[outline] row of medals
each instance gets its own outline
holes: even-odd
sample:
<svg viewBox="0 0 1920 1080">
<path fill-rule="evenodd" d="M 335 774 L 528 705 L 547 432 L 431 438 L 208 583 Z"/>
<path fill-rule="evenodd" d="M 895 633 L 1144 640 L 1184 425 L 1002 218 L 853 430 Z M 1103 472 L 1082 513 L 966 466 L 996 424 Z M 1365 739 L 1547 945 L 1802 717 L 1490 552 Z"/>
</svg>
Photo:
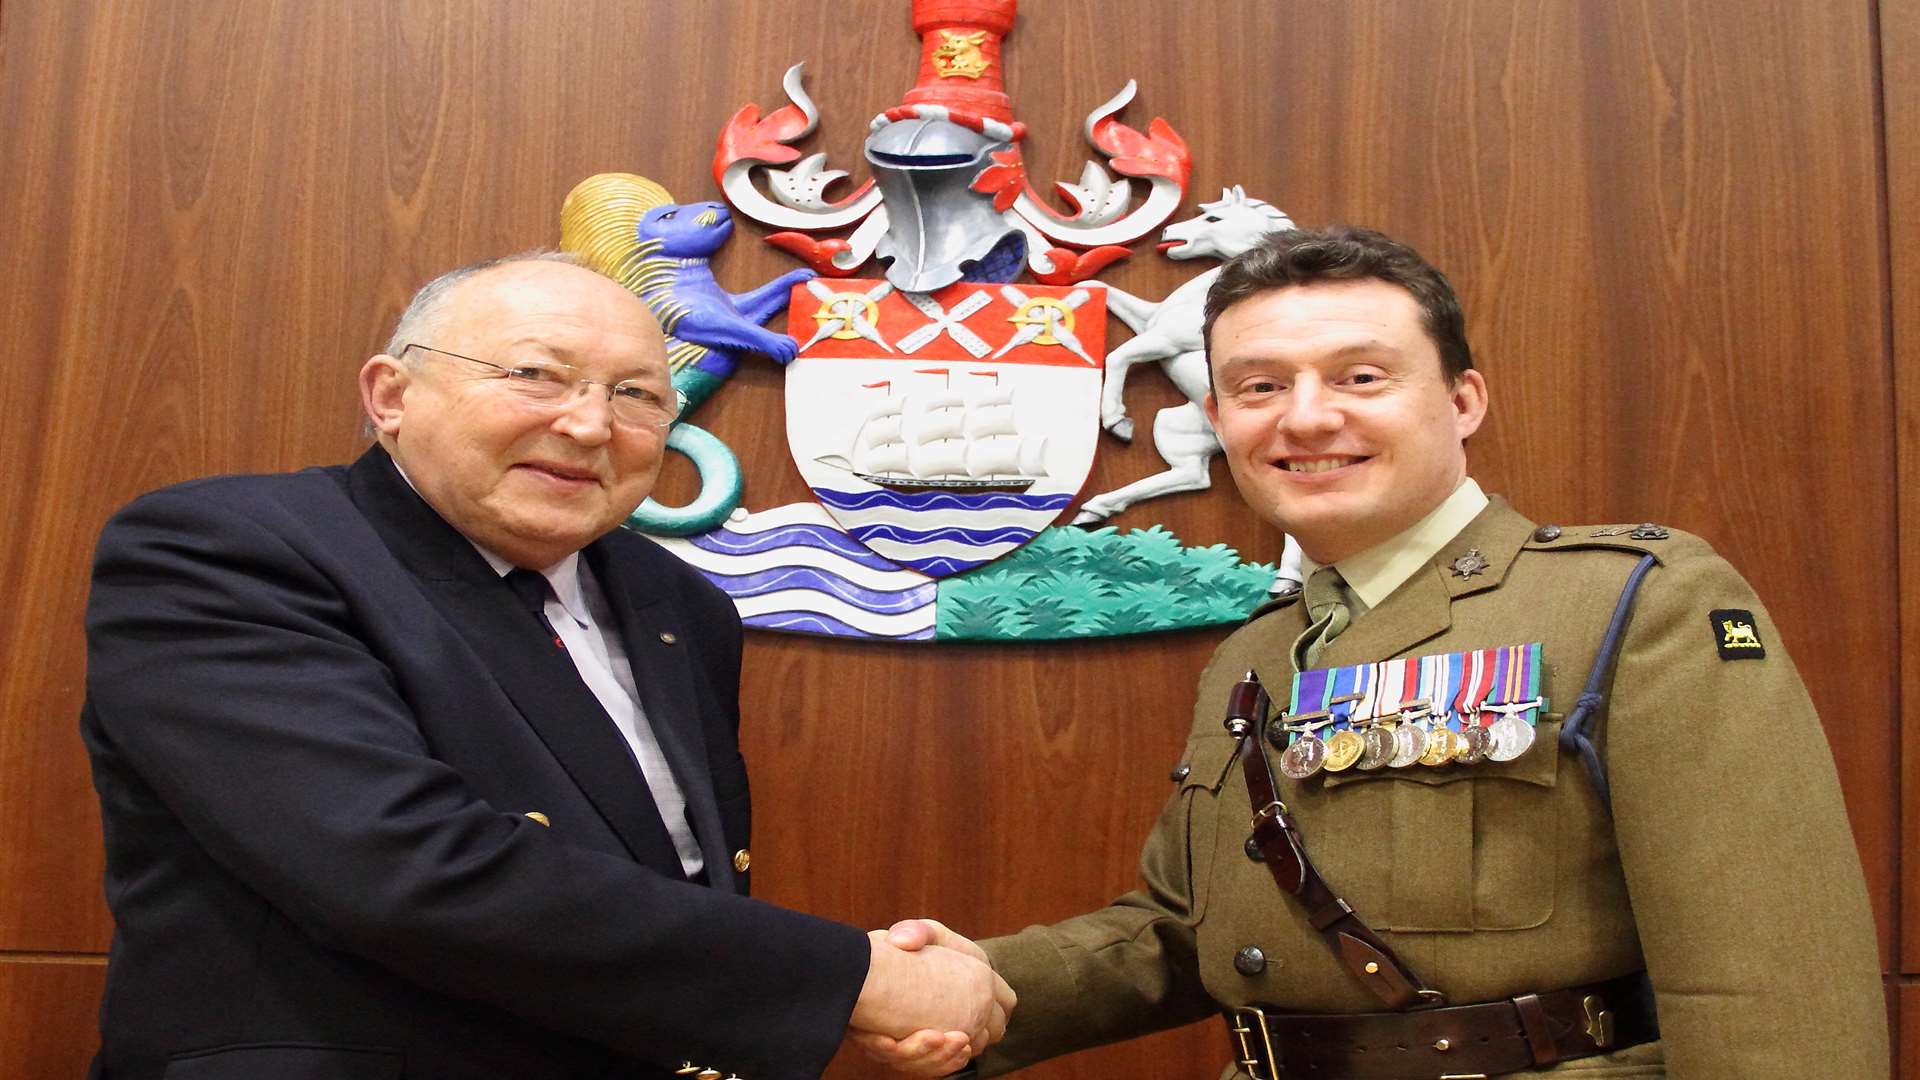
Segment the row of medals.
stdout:
<svg viewBox="0 0 1920 1080">
<path fill-rule="evenodd" d="M 1417 765 L 1437 767 L 1453 764 L 1476 765 L 1486 761 L 1505 762 L 1517 759 L 1535 743 L 1535 729 L 1521 714 L 1542 704 L 1537 700 L 1506 705 L 1486 705 L 1482 710 L 1503 714 L 1490 726 L 1481 726 L 1476 712 L 1474 722 L 1461 724 L 1463 731 L 1455 731 L 1441 722 L 1450 714 L 1424 702 L 1388 716 L 1349 720 L 1356 726 L 1341 728 L 1323 739 L 1317 731 L 1340 718 L 1324 712 L 1277 718 L 1267 726 L 1268 741 L 1282 750 L 1279 768 L 1287 777 L 1301 781 L 1321 771 L 1340 772 L 1353 768 L 1368 771 Z"/>
</svg>

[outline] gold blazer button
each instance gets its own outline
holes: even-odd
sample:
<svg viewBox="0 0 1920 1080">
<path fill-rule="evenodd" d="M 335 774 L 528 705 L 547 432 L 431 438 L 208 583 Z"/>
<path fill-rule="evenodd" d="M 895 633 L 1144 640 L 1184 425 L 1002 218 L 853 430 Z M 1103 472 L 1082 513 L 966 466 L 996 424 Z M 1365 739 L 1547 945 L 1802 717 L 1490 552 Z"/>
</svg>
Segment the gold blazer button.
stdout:
<svg viewBox="0 0 1920 1080">
<path fill-rule="evenodd" d="M 745 873 L 751 865 L 751 854 L 749 850 L 743 848 L 734 853 L 732 863 L 736 872 Z"/>
<path fill-rule="evenodd" d="M 551 822 L 546 814 L 536 811 L 532 811 L 524 813 L 524 816 L 546 827 L 551 827 Z"/>
</svg>

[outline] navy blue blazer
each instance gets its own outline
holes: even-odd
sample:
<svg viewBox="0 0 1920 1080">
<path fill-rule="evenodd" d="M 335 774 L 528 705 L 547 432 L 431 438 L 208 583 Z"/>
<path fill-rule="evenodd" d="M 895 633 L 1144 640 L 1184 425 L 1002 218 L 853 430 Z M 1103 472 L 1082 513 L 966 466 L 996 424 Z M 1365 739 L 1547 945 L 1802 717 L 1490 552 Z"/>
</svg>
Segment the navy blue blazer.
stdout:
<svg viewBox="0 0 1920 1080">
<path fill-rule="evenodd" d="M 817 1076 L 835 1052 L 867 968 L 861 931 L 751 900 L 732 853 L 749 845 L 748 777 L 737 746 L 740 622 L 728 598 L 656 544 L 618 529 L 582 552 L 615 612 L 646 714 L 682 788 L 711 882 L 687 882 L 630 750 L 554 643 L 463 536 L 438 517 L 376 447 L 352 466 L 194 481 L 141 497 L 113 518 L 100 539 L 87 615 L 87 698 L 81 724 L 104 814 L 107 898 L 116 922 L 95 1076 L 144 1080 L 663 1077 L 685 1061 L 760 1080 Z"/>
</svg>

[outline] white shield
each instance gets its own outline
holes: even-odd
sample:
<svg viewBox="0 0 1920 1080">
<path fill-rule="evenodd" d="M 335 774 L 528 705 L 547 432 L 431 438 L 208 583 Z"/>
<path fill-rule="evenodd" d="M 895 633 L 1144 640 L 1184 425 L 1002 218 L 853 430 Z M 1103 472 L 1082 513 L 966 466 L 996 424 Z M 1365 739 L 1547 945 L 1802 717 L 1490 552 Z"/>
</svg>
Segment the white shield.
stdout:
<svg viewBox="0 0 1920 1080">
<path fill-rule="evenodd" d="M 1051 523 L 1071 503 L 1091 468 L 1097 442 L 1101 365 L 1105 350 L 1104 289 L 959 283 L 931 294 L 902 294 L 881 280 L 823 278 L 795 288 L 789 312 L 790 331 L 804 346 L 785 374 L 788 444 L 799 470 L 828 513 L 862 544 L 888 560 L 938 578 L 964 572 L 1018 548 Z"/>
</svg>

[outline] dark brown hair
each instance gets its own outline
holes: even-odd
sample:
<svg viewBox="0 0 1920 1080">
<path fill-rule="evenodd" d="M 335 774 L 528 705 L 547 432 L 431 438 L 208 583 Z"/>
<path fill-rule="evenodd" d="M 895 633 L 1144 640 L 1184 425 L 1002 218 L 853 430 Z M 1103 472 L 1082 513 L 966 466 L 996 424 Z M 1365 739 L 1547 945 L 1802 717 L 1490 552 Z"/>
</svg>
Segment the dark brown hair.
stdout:
<svg viewBox="0 0 1920 1080">
<path fill-rule="evenodd" d="M 1444 275 L 1410 247 L 1373 230 L 1349 226 L 1331 226 L 1320 229 L 1288 229 L 1268 234 L 1255 247 L 1227 261 L 1207 294 L 1204 311 L 1203 339 L 1210 353 L 1212 328 L 1220 314 L 1235 305 L 1272 290 L 1327 281 L 1379 280 L 1405 289 L 1421 307 L 1423 326 L 1437 349 L 1446 381 L 1451 384 L 1474 365 L 1464 329 L 1464 316 L 1454 291 Z"/>
</svg>

